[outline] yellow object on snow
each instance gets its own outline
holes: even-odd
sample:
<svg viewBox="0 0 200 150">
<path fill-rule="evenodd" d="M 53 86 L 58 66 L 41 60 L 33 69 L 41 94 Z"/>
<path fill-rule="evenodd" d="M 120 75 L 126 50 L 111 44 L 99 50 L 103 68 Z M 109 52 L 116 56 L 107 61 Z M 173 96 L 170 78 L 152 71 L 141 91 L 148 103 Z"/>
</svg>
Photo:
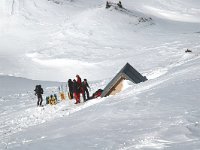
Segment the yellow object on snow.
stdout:
<svg viewBox="0 0 200 150">
<path fill-rule="evenodd" d="M 50 97 L 49 100 L 49 104 L 52 105 L 56 105 L 57 101 L 56 103 L 56 98 L 54 97 Z"/>
<path fill-rule="evenodd" d="M 64 92 L 61 92 L 60 94 L 61 100 L 65 100 L 66 99 L 65 96 Z"/>
</svg>

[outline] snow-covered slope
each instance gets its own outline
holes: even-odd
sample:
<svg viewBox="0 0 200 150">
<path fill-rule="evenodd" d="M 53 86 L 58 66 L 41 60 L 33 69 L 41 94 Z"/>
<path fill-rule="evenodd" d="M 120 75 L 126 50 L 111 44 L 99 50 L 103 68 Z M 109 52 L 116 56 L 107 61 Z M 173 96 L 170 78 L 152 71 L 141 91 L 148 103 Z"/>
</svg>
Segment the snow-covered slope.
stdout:
<svg viewBox="0 0 200 150">
<path fill-rule="evenodd" d="M 4 110 L 1 115 L 1 120 L 5 120 L 1 124 L 1 149 L 12 149 L 82 149 L 86 150 L 91 149 L 110 149 L 114 150 L 137 149 L 171 149 L 175 150 L 190 149 L 198 149 L 200 145 L 199 138 L 200 133 L 199 116 L 199 100 L 200 96 L 199 92 L 200 88 L 199 86 L 200 80 L 199 78 L 200 72 L 199 68 L 200 64 L 200 55 L 185 54 L 182 60 L 173 64 L 150 72 L 149 77 L 151 77 L 150 81 L 136 85 L 130 85 L 121 93 L 115 96 L 99 99 L 92 100 L 82 104 L 75 106 L 72 101 L 68 101 L 62 102 L 55 106 L 46 106 L 42 108 L 35 108 L 34 100 L 22 102 L 13 106 L 12 103 L 8 107 L 9 111 Z M 17 99 L 22 100 L 30 99 L 31 94 L 16 97 Z M 93 88 L 106 84 L 102 82 L 91 84 Z"/>
<path fill-rule="evenodd" d="M 165 60 L 178 59 L 185 48 L 189 48 L 197 50 L 199 46 L 197 42 L 199 38 L 199 2 L 196 0 L 191 3 L 187 1 L 147 1 L 131 1 L 127 0 L 123 1 L 123 6 L 128 10 L 117 10 L 113 8 L 105 9 L 105 1 L 101 0 L 91 1 L 93 0 L 75 0 L 73 1 L 63 0 L 58 4 L 52 1 L 42 0 L 2 0 L 0 7 L 0 15 L 2 19 L 0 24 L 1 28 L 0 34 L 1 40 L 0 47 L 1 57 L 0 61 L 1 65 L 1 73 L 15 75 L 35 79 L 64 81 L 78 73 L 91 80 L 95 80 L 109 78 L 128 61 L 141 71 L 145 71 L 153 67 L 158 67 L 158 63 L 164 65 Z M 162 55 L 162 51 L 168 51 L 165 55 L 165 59 L 154 55 L 151 51 L 156 51 Z M 178 21 L 173 15 L 169 17 L 163 17 L 164 12 L 173 14 L 179 17 Z M 141 17 L 146 18 L 150 17 L 154 20 L 145 22 L 139 22 Z M 143 60 L 144 55 L 149 55 L 142 65 L 140 60 Z M 162 9 L 165 12 L 154 11 L 152 10 Z M 152 64 L 152 58 L 158 62 Z M 193 19 L 188 21 L 188 16 Z"/>
<path fill-rule="evenodd" d="M 92 100 L 75 106 L 73 101 L 64 101 L 55 106 L 47 106 L 40 108 L 36 108 L 36 98 L 33 91 L 36 81 L 6 76 L 0 76 L 0 90 L 3 94 L 0 98 L 0 149 L 79 149 L 83 150 L 94 149 L 125 150 L 145 149 L 194 150 L 199 149 L 200 145 L 199 105 L 200 91 L 200 19 L 200 4 L 198 0 L 133 0 L 123 0 L 122 5 L 127 9 L 121 9 L 114 7 L 105 10 L 105 0 L 0 0 L 0 74 L 10 75 L 42 80 L 65 81 L 69 78 L 74 78 L 76 74 L 80 74 L 82 78 L 88 79 L 92 89 L 91 93 L 100 88 L 104 88 L 111 78 L 128 62 L 149 79 L 147 82 L 136 85 L 131 84 L 122 92 L 115 96 Z M 45 88 L 44 97 L 54 93 L 58 93 L 57 87 L 51 87 L 61 83 L 40 82 Z M 193 53 L 184 53 L 187 48 L 191 49 Z M 4 88 L 9 94 L 5 93 Z"/>
</svg>

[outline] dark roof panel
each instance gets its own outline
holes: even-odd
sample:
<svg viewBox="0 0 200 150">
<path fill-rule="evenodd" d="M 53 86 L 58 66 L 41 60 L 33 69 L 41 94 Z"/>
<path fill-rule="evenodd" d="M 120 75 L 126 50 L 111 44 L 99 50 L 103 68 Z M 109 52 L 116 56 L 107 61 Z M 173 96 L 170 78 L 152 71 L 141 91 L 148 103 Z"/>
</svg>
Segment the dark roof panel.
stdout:
<svg viewBox="0 0 200 150">
<path fill-rule="evenodd" d="M 120 71 L 109 83 L 104 89 L 102 94 L 101 97 L 109 96 L 107 95 L 112 92 L 109 91 L 113 88 L 111 87 L 114 87 L 117 83 L 117 82 L 120 78 L 124 78 L 133 82 L 134 83 L 139 84 L 137 83 L 143 82 L 147 80 L 147 78 L 143 76 L 128 63 L 120 70 Z"/>
</svg>

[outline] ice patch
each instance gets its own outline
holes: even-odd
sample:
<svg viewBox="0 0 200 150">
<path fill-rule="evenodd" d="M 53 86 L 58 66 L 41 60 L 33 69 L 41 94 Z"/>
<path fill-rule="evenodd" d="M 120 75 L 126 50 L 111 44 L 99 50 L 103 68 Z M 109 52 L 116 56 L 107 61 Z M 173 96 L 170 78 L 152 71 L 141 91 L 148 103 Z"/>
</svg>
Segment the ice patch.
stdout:
<svg viewBox="0 0 200 150">
<path fill-rule="evenodd" d="M 81 65 L 91 67 L 95 65 L 94 63 L 85 62 L 78 60 L 73 60 L 60 58 L 52 59 L 49 58 L 49 59 L 42 57 L 44 58 L 40 58 L 40 55 L 37 53 L 30 53 L 25 55 L 33 60 L 31 61 L 33 61 L 41 65 L 48 67 L 54 67 L 58 68 L 57 67 L 61 68 L 62 67 L 73 66 L 77 66 Z M 72 65 L 73 64 L 75 65 Z"/>
<path fill-rule="evenodd" d="M 145 138 L 140 140 L 139 143 L 134 146 L 136 149 L 143 149 L 147 148 L 154 149 L 163 149 L 169 146 L 166 145 L 171 143 L 171 142 L 163 140 L 160 140 L 153 137 L 147 137 Z"/>
<path fill-rule="evenodd" d="M 40 64 L 41 65 L 49 67 L 57 67 L 55 68 L 60 67 L 58 68 L 64 67 L 71 66 L 73 65 L 71 64 L 75 64 L 73 66 L 76 66 L 80 65 L 84 66 L 88 66 L 90 67 L 95 65 L 91 63 L 90 63 L 77 60 L 60 59 L 43 59 L 33 58 L 32 60 L 35 62 Z"/>
<path fill-rule="evenodd" d="M 164 140 L 158 139 L 154 137 L 144 137 L 144 139 L 133 139 L 132 142 L 134 143 L 136 143 L 130 146 L 123 146 L 125 147 L 118 149 L 121 150 L 125 150 L 140 149 L 163 149 L 169 147 L 168 145 L 172 143 L 172 142 Z"/>
</svg>

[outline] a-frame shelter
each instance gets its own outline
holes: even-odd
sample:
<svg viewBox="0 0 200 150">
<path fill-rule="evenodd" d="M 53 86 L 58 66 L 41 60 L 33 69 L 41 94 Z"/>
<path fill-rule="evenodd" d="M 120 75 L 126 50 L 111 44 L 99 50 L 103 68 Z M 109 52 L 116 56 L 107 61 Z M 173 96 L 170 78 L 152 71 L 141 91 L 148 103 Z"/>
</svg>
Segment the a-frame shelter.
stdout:
<svg viewBox="0 0 200 150">
<path fill-rule="evenodd" d="M 137 84 L 141 82 L 143 82 L 147 80 L 148 79 L 144 76 L 143 76 L 135 69 L 128 63 L 120 70 L 120 71 L 108 84 L 104 89 L 101 95 L 101 97 L 105 97 L 111 95 L 115 95 L 115 94 L 120 92 L 122 90 L 123 86 L 123 81 L 125 80 L 129 80 L 134 83 Z"/>
</svg>

